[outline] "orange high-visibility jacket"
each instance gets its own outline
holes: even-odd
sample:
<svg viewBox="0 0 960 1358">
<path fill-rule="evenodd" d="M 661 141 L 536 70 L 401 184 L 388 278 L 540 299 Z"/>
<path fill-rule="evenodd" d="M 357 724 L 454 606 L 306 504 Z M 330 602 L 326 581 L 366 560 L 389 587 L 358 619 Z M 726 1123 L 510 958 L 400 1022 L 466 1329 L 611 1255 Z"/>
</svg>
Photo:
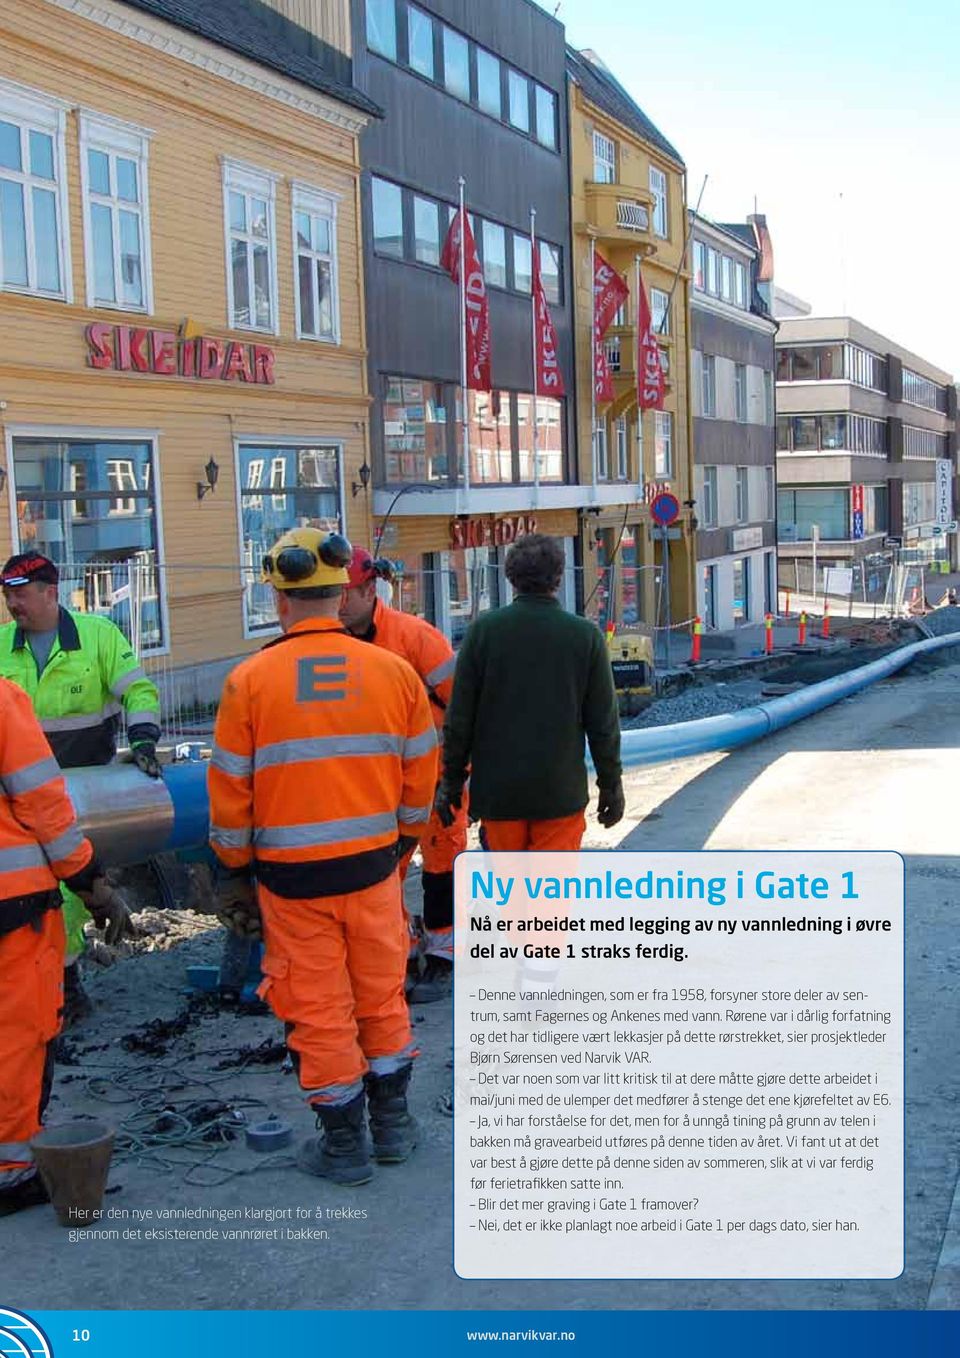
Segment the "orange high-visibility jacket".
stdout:
<svg viewBox="0 0 960 1358">
<path fill-rule="evenodd" d="M 430 816 L 437 771 L 437 738 L 423 684 L 405 660 L 349 635 L 336 620 L 316 618 L 303 621 L 235 668 L 227 679 L 217 717 L 209 782 L 212 848 L 228 869 L 252 868 L 260 882 L 276 895 L 298 899 L 355 892 L 384 879 L 395 869 L 398 834 L 416 836 Z"/>
<path fill-rule="evenodd" d="M 93 847 L 82 834 L 59 767 L 32 709 L 30 698 L 18 686 L 0 678 L 0 887 L 0 935 L 25 921 L 5 910 L 6 903 L 51 892 L 60 880 L 69 880 L 84 872 L 93 859 Z"/>
<path fill-rule="evenodd" d="M 378 599 L 375 604 L 371 628 L 363 639 L 401 656 L 410 663 L 421 679 L 426 689 L 436 727 L 442 731 L 445 712 L 451 697 L 456 658 L 452 647 L 443 633 L 422 618 L 396 610 Z"/>
</svg>

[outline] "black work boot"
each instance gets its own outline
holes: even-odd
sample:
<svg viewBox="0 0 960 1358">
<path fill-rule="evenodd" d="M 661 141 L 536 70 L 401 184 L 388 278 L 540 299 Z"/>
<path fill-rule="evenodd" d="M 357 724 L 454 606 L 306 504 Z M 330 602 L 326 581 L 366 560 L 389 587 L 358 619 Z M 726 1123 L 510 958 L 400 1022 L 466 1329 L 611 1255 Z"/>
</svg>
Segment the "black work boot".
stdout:
<svg viewBox="0 0 960 1358">
<path fill-rule="evenodd" d="M 317 1128 L 322 1130 L 323 1136 L 307 1139 L 297 1153 L 297 1166 L 307 1173 L 330 1180 L 335 1183 L 353 1186 L 368 1182 L 373 1176 L 364 1124 L 365 1096 L 362 1092 L 347 1104 L 336 1106 L 313 1105 L 317 1116 Z"/>
<path fill-rule="evenodd" d="M 453 964 L 449 959 L 428 953 L 424 971 L 407 995 L 408 1004 L 423 1004 L 444 1000 L 452 994 Z"/>
<path fill-rule="evenodd" d="M 49 1203 L 50 1198 L 46 1188 L 39 1175 L 35 1173 L 30 1177 L 13 1185 L 0 1188 L 0 1218 L 34 1206 Z"/>
<path fill-rule="evenodd" d="M 366 1074 L 365 1081 L 369 1106 L 369 1119 L 374 1158 L 381 1164 L 404 1162 L 414 1150 L 417 1142 L 417 1123 L 408 1112 L 406 1092 L 412 1070 L 412 1063 L 408 1063 L 398 1071 L 386 1075 Z"/>
<path fill-rule="evenodd" d="M 63 968 L 64 998 L 63 1017 L 61 1031 L 66 1031 L 91 1015 L 93 1011 L 93 1005 L 82 983 L 79 962 L 74 962 Z"/>
</svg>

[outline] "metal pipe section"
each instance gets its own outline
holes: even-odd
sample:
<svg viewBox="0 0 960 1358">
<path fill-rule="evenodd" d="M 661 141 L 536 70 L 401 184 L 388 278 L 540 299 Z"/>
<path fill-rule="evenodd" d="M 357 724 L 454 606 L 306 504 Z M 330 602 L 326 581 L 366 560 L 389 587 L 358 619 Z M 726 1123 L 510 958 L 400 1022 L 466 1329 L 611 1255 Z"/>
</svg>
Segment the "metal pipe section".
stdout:
<svg viewBox="0 0 960 1358">
<path fill-rule="evenodd" d="M 150 779 L 132 765 L 120 764 L 67 771 L 66 782 L 81 824 L 107 866 L 123 866 L 141 862 L 161 852 L 204 850 L 208 842 L 209 814 L 205 761 L 166 765 L 162 780 Z M 960 632 L 911 644 L 856 669 L 809 686 L 799 692 L 729 714 L 623 734 L 622 762 L 627 767 L 670 761 L 698 754 L 732 750 L 770 735 L 901 670 L 920 656 L 960 645 Z"/>
<path fill-rule="evenodd" d="M 909 644 L 865 665 L 806 687 L 801 691 L 733 713 L 649 729 L 624 732 L 621 744 L 621 758 L 625 768 L 667 761 L 698 754 L 727 751 L 763 738 L 835 703 L 903 669 L 919 656 L 951 647 L 960 647 L 960 632 Z"/>
</svg>

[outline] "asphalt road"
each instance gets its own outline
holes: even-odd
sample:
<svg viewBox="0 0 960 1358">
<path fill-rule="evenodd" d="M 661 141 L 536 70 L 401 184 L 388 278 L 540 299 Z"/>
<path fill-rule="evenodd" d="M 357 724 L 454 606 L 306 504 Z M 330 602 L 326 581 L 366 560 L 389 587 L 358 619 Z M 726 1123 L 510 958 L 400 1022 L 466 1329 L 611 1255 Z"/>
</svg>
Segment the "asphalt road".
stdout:
<svg viewBox="0 0 960 1358">
<path fill-rule="evenodd" d="M 0 1222 L 6 1297 L 16 1307 L 40 1308 L 723 1309 L 904 1309 L 957 1306 L 958 1210 L 947 1230 L 957 1180 L 960 1029 L 956 788 L 960 785 L 960 667 L 886 682 L 752 748 L 638 771 L 628 779 L 628 820 L 611 832 L 592 830 L 592 843 L 639 850 L 736 849 L 897 849 L 907 865 L 907 956 L 906 1269 L 893 1281 L 758 1282 L 620 1281 L 507 1282 L 459 1280 L 451 1270 L 451 1124 L 434 1106 L 450 1079 L 451 1009 L 447 1004 L 419 1008 L 417 1034 L 423 1051 L 411 1098 L 422 1124 L 422 1142 L 409 1164 L 381 1169 L 365 1188 L 345 1191 L 307 1178 L 291 1167 L 269 1166 L 243 1150 L 227 1151 L 215 1163 L 246 1171 L 214 1188 L 185 1182 L 186 1168 L 124 1160 L 114 1166 L 106 1205 L 131 1215 L 100 1223 L 101 1229 L 140 1230 L 141 1239 L 71 1239 L 46 1207 Z M 226 1047 L 280 1035 L 272 1019 L 203 1017 L 160 1058 L 128 1055 L 116 1040 L 134 1024 L 181 1009 L 184 962 L 216 960 L 218 941 L 214 933 L 173 951 L 125 962 L 94 979 L 99 1014 L 84 1032 L 85 1043 L 100 1046 L 58 1077 L 56 1120 L 79 1110 L 123 1121 L 138 1112 L 127 1085 L 88 1086 L 88 1076 L 133 1081 L 142 1092 L 167 1082 L 171 1098 L 251 1099 L 293 1121 L 300 1135 L 312 1130 L 292 1077 L 278 1068 L 214 1070 Z M 275 1224 L 326 1230 L 327 1239 L 147 1241 L 147 1228 L 272 1228 L 264 1220 L 135 1220 L 131 1213 L 170 1209 L 272 1208 L 319 1212 L 319 1218 Z M 187 1083 L 203 1077 L 217 1082 L 204 1094 Z"/>
</svg>

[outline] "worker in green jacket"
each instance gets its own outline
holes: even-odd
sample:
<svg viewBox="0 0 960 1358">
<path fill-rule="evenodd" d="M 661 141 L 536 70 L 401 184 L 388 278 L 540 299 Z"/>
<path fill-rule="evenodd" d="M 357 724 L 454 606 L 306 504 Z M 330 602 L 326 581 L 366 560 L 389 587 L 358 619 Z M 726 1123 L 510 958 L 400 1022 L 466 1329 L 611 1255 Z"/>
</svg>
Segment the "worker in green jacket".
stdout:
<svg viewBox="0 0 960 1358">
<path fill-rule="evenodd" d="M 102 616 L 70 612 L 60 606 L 58 595 L 59 571 L 52 560 L 32 551 L 10 557 L 0 574 L 0 585 L 12 622 L 0 626 L 0 674 L 26 691 L 61 769 L 106 764 L 114 758 L 121 711 L 125 715 L 132 760 L 148 777 L 162 776 L 155 749 L 160 735 L 158 690 L 144 672 L 129 642 L 115 624 Z M 90 917 L 80 898 L 67 888 L 62 888 L 67 945 L 64 979 L 64 1027 L 90 1012 L 91 1004 L 81 984 L 78 961 L 84 947 L 84 925 Z"/>
</svg>

